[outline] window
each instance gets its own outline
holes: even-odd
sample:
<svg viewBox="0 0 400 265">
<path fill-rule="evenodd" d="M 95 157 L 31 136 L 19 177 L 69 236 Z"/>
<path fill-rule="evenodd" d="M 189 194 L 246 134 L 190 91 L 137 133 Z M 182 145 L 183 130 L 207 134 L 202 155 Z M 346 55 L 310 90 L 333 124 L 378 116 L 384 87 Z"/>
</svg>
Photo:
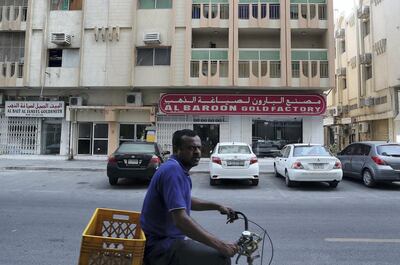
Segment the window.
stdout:
<svg viewBox="0 0 400 265">
<path fill-rule="evenodd" d="M 228 76 L 229 66 L 228 61 L 220 61 L 219 64 L 219 74 L 221 78 L 227 78 Z"/>
<path fill-rule="evenodd" d="M 325 4 L 319 4 L 318 7 L 318 12 L 319 20 L 327 20 L 327 5 Z"/>
<path fill-rule="evenodd" d="M 303 61 L 302 64 L 302 70 L 303 74 L 305 77 L 309 77 L 309 65 L 308 61 Z"/>
<path fill-rule="evenodd" d="M 211 14 L 211 18 L 216 18 L 218 14 L 218 5 L 216 4 L 212 4 Z"/>
<path fill-rule="evenodd" d="M 193 4 L 192 7 L 192 19 L 200 19 L 200 17 L 201 9 L 200 4 Z"/>
<path fill-rule="evenodd" d="M 258 18 L 258 4 L 252 4 L 252 17 L 256 19 Z"/>
<path fill-rule="evenodd" d="M 249 19 L 249 4 L 239 4 L 238 15 L 239 19 Z"/>
<path fill-rule="evenodd" d="M 317 76 L 318 72 L 318 62 L 316 61 L 312 61 L 311 64 L 311 77 L 313 78 Z"/>
<path fill-rule="evenodd" d="M 294 149 L 293 157 L 313 156 L 331 156 L 330 152 L 324 147 L 322 146 L 296 146 Z"/>
<path fill-rule="evenodd" d="M 341 40 L 339 44 L 340 46 L 340 52 L 342 53 L 346 52 L 346 44 L 345 40 Z"/>
<path fill-rule="evenodd" d="M 209 17 L 209 4 L 204 4 L 203 7 L 203 17 L 208 19 Z"/>
<path fill-rule="evenodd" d="M 202 75 L 204 76 L 208 76 L 208 66 L 209 68 L 208 64 L 208 61 L 202 61 Z"/>
<path fill-rule="evenodd" d="M 267 5 L 265 4 L 261 4 L 261 18 L 266 18 L 267 14 Z"/>
<path fill-rule="evenodd" d="M 310 19 L 314 19 L 316 16 L 316 8 L 315 4 L 310 4 Z"/>
<path fill-rule="evenodd" d="M 78 126 L 78 154 L 91 154 L 91 148 L 92 130 L 93 124 L 91 123 L 79 123 Z"/>
<path fill-rule="evenodd" d="M 267 75 L 268 67 L 268 61 L 261 61 L 261 76 L 264 77 Z"/>
<path fill-rule="evenodd" d="M 300 76 L 300 62 L 298 61 L 292 61 L 292 77 L 295 78 L 299 78 Z"/>
<path fill-rule="evenodd" d="M 93 145 L 93 154 L 96 155 L 102 155 L 107 154 L 108 150 L 108 124 L 94 124 L 94 128 Z"/>
<path fill-rule="evenodd" d="M 216 61 L 211 61 L 210 64 L 211 76 L 215 76 L 217 72 L 217 70 L 218 62 Z"/>
<path fill-rule="evenodd" d="M 347 87 L 347 79 L 346 78 L 342 78 L 341 83 L 342 83 L 341 87 L 344 89 L 348 88 Z"/>
<path fill-rule="evenodd" d="M 71 10 L 81 10 L 82 8 L 82 0 L 50 0 L 50 10 L 62 10 L 66 11 Z"/>
<path fill-rule="evenodd" d="M 269 7 L 269 18 L 272 19 L 280 19 L 280 4 L 270 4 Z"/>
<path fill-rule="evenodd" d="M 329 78 L 329 65 L 328 61 L 320 61 L 320 78 Z"/>
<path fill-rule="evenodd" d="M 48 67 L 62 67 L 62 58 L 63 50 L 61 49 L 49 49 L 48 52 Z"/>
<path fill-rule="evenodd" d="M 124 142 L 138 140 L 145 140 L 146 136 L 146 128 L 150 125 L 144 124 L 120 124 L 120 137 L 119 135 L 120 142 L 119 140 L 120 145 Z"/>
<path fill-rule="evenodd" d="M 372 78 L 372 66 L 370 65 L 368 66 L 366 66 L 365 69 L 365 80 L 368 80 Z"/>
<path fill-rule="evenodd" d="M 290 7 L 290 19 L 297 20 L 298 18 L 298 5 L 296 4 L 292 4 Z"/>
<path fill-rule="evenodd" d="M 271 61 L 270 64 L 270 77 L 273 78 L 281 78 L 281 62 L 279 61 Z"/>
<path fill-rule="evenodd" d="M 362 26 L 363 36 L 365 37 L 369 35 L 370 33 L 370 22 L 369 20 L 364 22 L 363 21 Z"/>
<path fill-rule="evenodd" d="M 0 62 L 6 62 L 4 61 L 13 62 L 18 62 L 23 64 L 24 62 L 24 57 L 25 37 L 25 33 L 23 32 L 1 32 L 0 35 Z"/>
<path fill-rule="evenodd" d="M 172 0 L 140 0 L 138 1 L 139 5 L 139 9 L 167 9 L 172 8 Z"/>
<path fill-rule="evenodd" d="M 199 76 L 199 66 L 200 62 L 198 61 L 191 61 L 190 66 L 190 77 L 193 78 L 198 78 Z"/>
<path fill-rule="evenodd" d="M 229 19 L 229 4 L 220 4 L 220 19 Z"/>
<path fill-rule="evenodd" d="M 108 150 L 108 124 L 78 123 L 78 154 L 90 154 L 103 155 L 107 154 Z"/>
<path fill-rule="evenodd" d="M 239 78 L 249 78 L 249 61 L 239 61 Z"/>
<path fill-rule="evenodd" d="M 302 4 L 301 7 L 301 14 L 302 18 L 307 19 L 307 15 L 308 9 L 306 4 Z"/>
<path fill-rule="evenodd" d="M 170 47 L 163 47 L 161 48 L 137 48 L 137 60 L 136 62 L 137 66 L 143 66 L 170 65 L 171 49 Z"/>
<path fill-rule="evenodd" d="M 252 61 L 252 75 L 256 77 L 259 77 L 259 61 Z"/>
</svg>

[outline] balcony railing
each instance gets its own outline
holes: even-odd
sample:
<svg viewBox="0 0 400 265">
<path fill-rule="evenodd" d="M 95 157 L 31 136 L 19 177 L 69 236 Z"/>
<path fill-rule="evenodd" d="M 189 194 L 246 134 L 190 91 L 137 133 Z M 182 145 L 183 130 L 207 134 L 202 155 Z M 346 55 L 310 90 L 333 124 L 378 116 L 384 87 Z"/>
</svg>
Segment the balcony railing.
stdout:
<svg viewBox="0 0 400 265">
<path fill-rule="evenodd" d="M 190 74 L 191 84 L 196 85 L 222 85 L 227 84 L 229 77 L 229 68 L 228 49 L 200 49 L 192 49 L 191 59 L 190 64 Z"/>
<path fill-rule="evenodd" d="M 290 10 L 290 14 L 291 24 L 292 28 L 325 28 L 328 26 L 327 22 L 328 16 L 328 10 L 326 0 L 291 0 Z"/>
<path fill-rule="evenodd" d="M 10 30 L 8 29 L 17 30 L 25 30 L 26 24 L 22 24 L 25 26 L 21 28 L 21 22 L 26 22 L 27 18 L 27 6 L 0 6 L 0 29 L 5 29 Z"/>
<path fill-rule="evenodd" d="M 280 7 L 280 0 L 263 0 L 265 1 L 255 0 L 250 1 L 248 0 L 240 0 L 237 8 L 238 12 L 237 14 L 239 21 L 239 27 L 279 27 L 281 14 Z"/>
<path fill-rule="evenodd" d="M 229 0 L 193 0 L 192 5 L 192 27 L 229 27 Z"/>
<path fill-rule="evenodd" d="M 329 86 L 329 72 L 328 49 L 292 49 L 291 55 L 292 59 L 291 67 L 292 77 L 292 86 L 304 86 L 321 87 Z"/>
<path fill-rule="evenodd" d="M 238 84 L 245 86 L 280 86 L 281 70 L 281 66 L 280 49 L 247 49 L 243 48 L 239 49 L 238 72 Z"/>
</svg>

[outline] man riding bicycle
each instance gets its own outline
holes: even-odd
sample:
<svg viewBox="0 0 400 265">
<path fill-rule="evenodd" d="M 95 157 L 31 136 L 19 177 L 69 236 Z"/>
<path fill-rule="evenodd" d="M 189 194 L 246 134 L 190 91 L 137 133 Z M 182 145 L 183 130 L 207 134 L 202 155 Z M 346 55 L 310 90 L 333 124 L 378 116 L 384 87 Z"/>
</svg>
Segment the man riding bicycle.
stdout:
<svg viewBox="0 0 400 265">
<path fill-rule="evenodd" d="M 234 213 L 232 209 L 213 202 L 205 201 L 191 196 L 192 183 L 189 174 L 189 170 L 198 164 L 201 156 L 201 141 L 199 137 L 194 131 L 186 129 L 177 131 L 173 135 L 173 155 L 155 173 L 149 186 L 143 205 L 140 223 L 147 239 L 145 253 L 145 259 L 146 265 L 225 265 L 231 264 L 230 258 L 238 252 L 238 246 L 234 243 L 224 242 L 205 230 L 190 217 L 190 210 L 199 211 L 216 210 L 231 217 Z"/>
</svg>

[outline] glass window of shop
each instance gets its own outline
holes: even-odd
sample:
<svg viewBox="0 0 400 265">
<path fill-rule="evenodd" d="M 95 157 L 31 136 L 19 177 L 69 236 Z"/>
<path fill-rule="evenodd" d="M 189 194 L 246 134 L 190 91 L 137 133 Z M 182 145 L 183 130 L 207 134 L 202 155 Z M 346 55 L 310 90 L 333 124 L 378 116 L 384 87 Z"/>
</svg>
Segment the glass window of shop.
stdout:
<svg viewBox="0 0 400 265">
<path fill-rule="evenodd" d="M 302 130 L 302 120 L 292 120 L 284 121 L 268 120 L 259 119 L 253 120 L 252 129 L 252 144 L 253 150 L 257 156 L 262 157 L 274 157 L 285 145 L 293 143 L 301 143 L 303 139 Z"/>
<path fill-rule="evenodd" d="M 106 155 L 108 151 L 108 124 L 84 122 L 78 124 L 78 154 L 99 155 Z"/>
<path fill-rule="evenodd" d="M 127 141 L 142 140 L 146 140 L 146 127 L 151 126 L 148 124 L 120 124 L 120 130 L 119 143 L 122 144 L 122 143 Z"/>
</svg>

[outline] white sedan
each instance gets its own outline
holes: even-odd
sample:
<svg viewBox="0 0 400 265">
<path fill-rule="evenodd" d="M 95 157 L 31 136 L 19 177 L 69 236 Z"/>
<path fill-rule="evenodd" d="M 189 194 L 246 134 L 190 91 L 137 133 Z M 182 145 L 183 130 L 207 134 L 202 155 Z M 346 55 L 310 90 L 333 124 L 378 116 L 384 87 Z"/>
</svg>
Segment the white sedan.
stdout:
<svg viewBox="0 0 400 265">
<path fill-rule="evenodd" d="M 291 144 L 286 146 L 281 150 L 281 154 L 275 158 L 274 165 L 275 174 L 277 177 L 284 176 L 287 187 L 290 187 L 297 182 L 312 182 L 316 181 L 329 183 L 330 187 L 335 188 L 342 179 L 343 175 L 342 168 L 340 160 L 333 156 L 324 146 L 317 144 Z"/>
<path fill-rule="evenodd" d="M 215 185 L 219 179 L 250 179 L 253 186 L 258 185 L 259 179 L 259 167 L 258 160 L 256 156 L 249 145 L 245 143 L 229 142 L 224 143 L 218 143 L 211 154 L 210 163 L 210 185 Z"/>
</svg>

